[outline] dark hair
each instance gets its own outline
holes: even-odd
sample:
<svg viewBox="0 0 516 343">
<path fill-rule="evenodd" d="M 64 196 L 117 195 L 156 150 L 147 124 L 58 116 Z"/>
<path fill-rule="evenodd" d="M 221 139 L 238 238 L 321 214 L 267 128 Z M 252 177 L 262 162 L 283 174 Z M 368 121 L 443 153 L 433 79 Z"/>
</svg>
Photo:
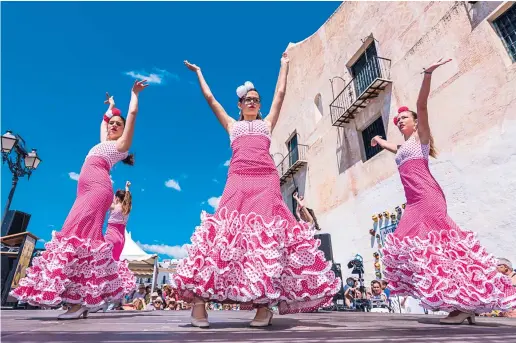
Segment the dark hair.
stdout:
<svg viewBox="0 0 516 343">
<path fill-rule="evenodd" d="M 244 99 L 249 92 L 254 91 L 258 93 L 260 100 L 261 98 L 257 89 L 253 88 L 247 91 L 245 95 L 240 98 L 239 99 L 239 103 L 242 103 Z M 245 120 L 243 114 L 240 114 L 239 121 Z M 257 119 L 259 120 L 263 119 L 262 118 L 259 112 L 257 115 Z"/>
<path fill-rule="evenodd" d="M 132 166 L 133 166 L 135 161 L 134 160 L 134 154 L 130 153 L 123 161 L 122 159 L 122 163 Z M 123 116 L 119 116 L 123 122 L 125 128 L 126 120 Z"/>
<path fill-rule="evenodd" d="M 430 133 L 430 143 L 429 141 L 430 148 L 429 155 L 434 158 L 437 158 L 437 151 L 435 147 L 433 136 Z M 415 112 L 411 110 L 407 110 L 407 112 L 411 113 L 414 119 L 417 120 L 418 117 L 416 112 Z"/>
<path fill-rule="evenodd" d="M 130 191 L 122 190 L 118 190 L 115 194 L 116 197 L 121 201 L 122 205 L 122 212 L 124 215 L 128 215 L 131 211 L 132 207 L 132 196 Z"/>
<path fill-rule="evenodd" d="M 374 280 L 371 282 L 371 286 L 374 286 L 372 285 L 377 284 L 381 287 L 381 285 L 380 281 L 376 280 Z"/>
<path fill-rule="evenodd" d="M 321 230 L 321 229 L 317 221 L 317 219 L 313 210 L 313 209 L 307 207 L 306 210 L 307 208 L 307 210 L 310 214 L 313 219 L 314 223 L 314 228 L 319 231 Z"/>
</svg>

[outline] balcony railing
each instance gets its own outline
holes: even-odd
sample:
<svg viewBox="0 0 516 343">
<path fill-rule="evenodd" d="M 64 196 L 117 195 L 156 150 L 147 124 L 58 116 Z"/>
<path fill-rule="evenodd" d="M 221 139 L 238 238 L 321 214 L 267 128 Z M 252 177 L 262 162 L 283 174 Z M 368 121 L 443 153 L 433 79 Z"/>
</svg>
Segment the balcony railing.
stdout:
<svg viewBox="0 0 516 343">
<path fill-rule="evenodd" d="M 306 156 L 308 148 L 309 147 L 306 145 L 299 144 L 290 151 L 276 167 L 280 176 L 280 185 L 282 185 L 291 177 L 303 166 L 307 164 Z"/>
<path fill-rule="evenodd" d="M 344 88 L 336 97 L 330 105 L 331 120 L 333 126 L 342 126 L 346 123 L 355 118 L 355 115 L 363 108 L 365 108 L 367 100 L 377 97 L 381 91 L 383 91 L 389 83 L 393 83 L 390 77 L 391 60 L 376 56 L 371 56 L 366 64 Z"/>
</svg>

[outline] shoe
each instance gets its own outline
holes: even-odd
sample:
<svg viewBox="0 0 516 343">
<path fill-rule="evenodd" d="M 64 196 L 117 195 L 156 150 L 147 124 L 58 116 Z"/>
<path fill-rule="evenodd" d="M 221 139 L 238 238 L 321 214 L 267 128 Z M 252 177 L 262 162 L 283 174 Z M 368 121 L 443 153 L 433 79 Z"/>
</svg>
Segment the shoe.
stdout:
<svg viewBox="0 0 516 343">
<path fill-rule="evenodd" d="M 76 311 L 72 312 L 68 312 L 60 315 L 56 318 L 59 320 L 69 320 L 78 319 L 82 316 L 85 320 L 87 318 L 88 314 L 89 311 L 87 307 L 83 306 L 81 308 Z"/>
<path fill-rule="evenodd" d="M 272 325 L 273 312 L 270 309 L 266 308 L 267 312 L 267 316 L 263 319 L 253 319 L 250 324 L 251 327 L 264 327 Z"/>
<path fill-rule="evenodd" d="M 204 311 L 206 316 L 207 317 L 200 319 L 195 318 L 192 314 L 191 317 L 191 325 L 195 327 L 202 328 L 208 328 L 210 325 L 207 319 L 208 316 L 206 310 Z M 205 303 L 203 302 L 197 302 L 193 304 L 193 307 L 197 306 L 201 306 L 205 307 Z M 193 314 L 193 310 L 192 308 L 192 312 Z"/>
<path fill-rule="evenodd" d="M 475 323 L 475 314 L 468 313 L 464 312 L 459 312 L 457 315 L 440 319 L 440 323 L 443 324 L 461 324 L 467 319 L 470 325 L 476 324 Z"/>
<path fill-rule="evenodd" d="M 109 304 L 107 303 L 102 304 L 104 305 L 94 307 L 89 309 L 88 312 L 91 313 L 96 313 L 100 311 L 101 310 L 103 310 L 103 312 L 106 312 L 108 308 Z"/>
</svg>

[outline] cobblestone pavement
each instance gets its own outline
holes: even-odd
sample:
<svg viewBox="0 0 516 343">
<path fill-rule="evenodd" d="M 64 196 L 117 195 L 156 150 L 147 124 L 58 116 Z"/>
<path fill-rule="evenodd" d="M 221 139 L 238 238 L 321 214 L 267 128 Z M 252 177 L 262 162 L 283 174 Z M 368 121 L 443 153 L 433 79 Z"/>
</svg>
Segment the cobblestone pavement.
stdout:
<svg viewBox="0 0 516 343">
<path fill-rule="evenodd" d="M 201 329 L 190 327 L 188 311 L 129 312 L 113 312 L 92 314 L 86 319 L 70 321 L 57 321 L 56 317 L 61 311 L 25 310 L 4 310 L 1 314 L 1 341 L 5 343 L 46 342 L 58 343 L 63 342 L 147 342 L 151 343 L 168 342 L 258 342 L 265 343 L 288 342 L 296 343 L 339 342 L 367 343 L 372 342 L 404 342 L 411 343 L 452 342 L 463 343 L 516 342 L 516 319 L 500 318 L 477 318 L 477 325 L 442 325 L 438 323 L 439 317 L 430 315 L 408 315 L 338 312 L 275 316 L 272 326 L 262 329 L 248 327 L 249 320 L 255 315 L 251 312 L 229 311 L 211 311 L 209 317 L 211 324 L 211 329 Z"/>
</svg>

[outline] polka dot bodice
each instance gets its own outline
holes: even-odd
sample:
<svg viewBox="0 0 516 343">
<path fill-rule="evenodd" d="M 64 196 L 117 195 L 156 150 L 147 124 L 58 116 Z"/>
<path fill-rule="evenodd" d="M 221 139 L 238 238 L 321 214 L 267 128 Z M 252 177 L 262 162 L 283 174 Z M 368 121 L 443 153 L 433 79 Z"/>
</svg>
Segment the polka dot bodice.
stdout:
<svg viewBox="0 0 516 343">
<path fill-rule="evenodd" d="M 112 168 L 117 162 L 124 160 L 128 156 L 128 152 L 123 153 L 118 151 L 116 147 L 116 141 L 112 140 L 113 141 L 105 141 L 98 144 L 93 147 L 89 152 L 86 159 L 91 156 L 97 156 L 101 157 L 107 161 Z"/>
<path fill-rule="evenodd" d="M 260 135 L 268 137 L 270 140 L 270 133 L 266 123 L 262 120 L 257 120 L 249 121 L 241 120 L 243 121 L 238 121 L 233 124 L 232 130 L 230 134 L 230 141 L 232 142 L 236 139 L 242 136 L 247 135 Z"/>
<path fill-rule="evenodd" d="M 116 204 L 114 209 L 111 211 L 108 219 L 108 223 L 122 224 L 126 225 L 127 224 L 128 216 L 123 214 L 122 209 L 122 205 L 120 204 Z"/>
<path fill-rule="evenodd" d="M 423 159 L 428 160 L 429 158 L 430 146 L 427 144 L 423 144 L 418 141 L 414 135 L 401 145 L 396 154 L 395 160 L 398 167 L 405 163 L 406 161 L 416 159 Z"/>
</svg>

